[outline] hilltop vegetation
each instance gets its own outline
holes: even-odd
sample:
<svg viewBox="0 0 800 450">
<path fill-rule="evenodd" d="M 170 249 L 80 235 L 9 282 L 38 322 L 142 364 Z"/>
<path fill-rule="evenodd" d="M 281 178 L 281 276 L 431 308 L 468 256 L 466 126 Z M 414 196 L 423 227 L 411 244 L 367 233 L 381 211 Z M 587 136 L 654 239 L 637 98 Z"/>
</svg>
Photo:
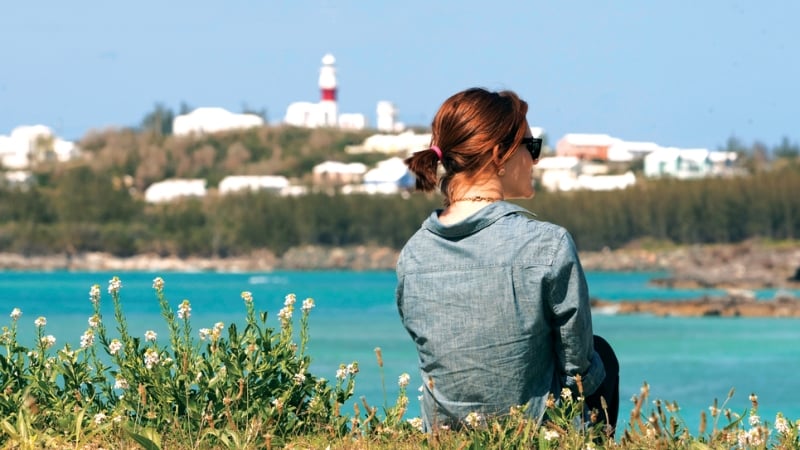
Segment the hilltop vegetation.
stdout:
<svg viewBox="0 0 800 450">
<path fill-rule="evenodd" d="M 375 245 L 399 249 L 441 199 L 436 195 L 378 196 L 316 193 L 300 197 L 281 197 L 268 193 L 250 193 L 220 197 L 211 189 L 205 199 L 188 199 L 166 205 L 145 204 L 142 191 L 153 182 L 172 177 L 204 177 L 212 189 L 223 176 L 234 174 L 285 175 L 298 184 L 310 184 L 311 167 L 327 159 L 372 165 L 387 155 L 349 155 L 343 150 L 347 145 L 360 143 L 371 133 L 285 127 L 266 127 L 194 138 L 165 135 L 156 131 L 112 130 L 87 135 L 80 143 L 86 157 L 66 164 L 41 164 L 34 168 L 36 183 L 29 188 L 5 187 L 0 189 L 0 251 L 34 255 L 104 251 L 121 257 L 142 253 L 181 256 L 221 256 L 243 255 L 262 248 L 280 255 L 292 247 L 310 244 L 325 246 Z M 536 213 L 540 219 L 563 225 L 573 233 L 581 251 L 623 247 L 635 240 L 652 239 L 679 244 L 739 242 L 754 237 L 778 240 L 799 238 L 800 229 L 800 168 L 795 147 L 786 142 L 771 152 L 775 159 L 767 158 L 768 151 L 755 147 L 741 151 L 749 177 L 685 181 L 640 179 L 635 187 L 622 191 L 554 193 L 540 192 L 535 199 L 518 202 Z M 741 144 L 729 141 L 728 147 Z"/>
</svg>

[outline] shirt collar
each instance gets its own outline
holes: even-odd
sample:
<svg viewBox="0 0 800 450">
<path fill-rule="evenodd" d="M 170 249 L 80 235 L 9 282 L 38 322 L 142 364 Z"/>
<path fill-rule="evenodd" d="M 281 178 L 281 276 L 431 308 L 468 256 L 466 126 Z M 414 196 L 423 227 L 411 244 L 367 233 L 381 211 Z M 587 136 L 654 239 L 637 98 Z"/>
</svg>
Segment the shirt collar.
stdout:
<svg viewBox="0 0 800 450">
<path fill-rule="evenodd" d="M 423 228 L 443 237 L 448 238 L 455 238 L 467 236 L 487 227 L 501 218 L 507 215 L 516 213 L 533 214 L 527 210 L 517 205 L 503 201 L 499 201 L 482 208 L 472 215 L 457 223 L 446 225 L 439 220 L 439 214 L 443 211 L 440 209 L 435 210 L 423 223 Z"/>
</svg>

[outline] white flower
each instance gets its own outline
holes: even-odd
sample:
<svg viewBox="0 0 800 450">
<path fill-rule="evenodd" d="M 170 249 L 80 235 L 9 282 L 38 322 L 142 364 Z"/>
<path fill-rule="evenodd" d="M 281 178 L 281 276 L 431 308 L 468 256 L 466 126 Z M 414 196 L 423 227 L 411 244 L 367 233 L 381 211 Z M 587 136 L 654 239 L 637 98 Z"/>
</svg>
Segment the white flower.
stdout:
<svg viewBox="0 0 800 450">
<path fill-rule="evenodd" d="M 313 299 L 312 298 L 308 298 L 303 301 L 302 308 L 303 311 L 307 312 L 314 308 L 315 304 Z"/>
<path fill-rule="evenodd" d="M 99 325 L 101 321 L 99 316 L 97 315 L 93 315 L 88 319 L 88 323 L 90 327 L 94 328 L 98 326 Z"/>
<path fill-rule="evenodd" d="M 545 429 L 544 432 L 544 438 L 546 441 L 550 441 L 557 440 L 560 436 L 558 432 L 558 431 L 550 429 Z"/>
<path fill-rule="evenodd" d="M 749 416 L 749 422 L 751 426 L 758 426 L 760 422 L 760 416 L 754 414 Z"/>
<path fill-rule="evenodd" d="M 408 423 L 413 427 L 419 431 L 423 431 L 423 423 L 421 418 L 417 417 L 413 418 L 407 419 L 407 423 Z"/>
<path fill-rule="evenodd" d="M 248 304 L 253 302 L 253 297 L 251 292 L 247 291 L 243 291 L 241 294 L 241 298 L 242 298 L 244 302 Z"/>
<path fill-rule="evenodd" d="M 99 303 L 100 295 L 100 285 L 96 284 L 91 287 L 90 292 L 90 301 L 95 304 Z"/>
<path fill-rule="evenodd" d="M 41 342 L 44 347 L 44 348 L 48 348 L 52 347 L 55 343 L 56 342 L 56 338 L 52 335 L 46 335 L 48 336 L 44 336 L 41 338 Z"/>
<path fill-rule="evenodd" d="M 304 382 L 306 378 L 306 377 L 302 371 L 294 375 L 294 380 L 296 384 L 300 384 Z"/>
<path fill-rule="evenodd" d="M 348 364 L 346 368 L 348 374 L 350 375 L 354 375 L 358 373 L 359 371 L 358 364 L 354 362 L 355 363 Z"/>
<path fill-rule="evenodd" d="M 45 317 L 43 316 L 41 316 L 36 319 L 35 318 L 34 324 L 38 327 L 42 327 L 46 325 L 47 323 L 47 321 Z"/>
<path fill-rule="evenodd" d="M 147 330 L 144 335 L 146 340 L 146 341 L 150 341 L 152 342 L 156 341 L 157 335 L 157 333 L 151 330 Z"/>
<path fill-rule="evenodd" d="M 211 330 L 207 328 L 201 328 L 199 331 L 199 336 L 201 340 L 206 340 L 211 334 Z"/>
<path fill-rule="evenodd" d="M 160 277 L 156 277 L 153 281 L 153 286 L 152 284 L 153 289 L 154 289 L 158 291 L 162 291 L 164 287 L 164 280 Z"/>
<path fill-rule="evenodd" d="M 761 431 L 759 428 L 751 428 L 747 433 L 747 440 L 751 446 L 762 446 L 763 442 Z"/>
<path fill-rule="evenodd" d="M 94 423 L 99 424 L 103 423 L 106 419 L 107 417 L 104 413 L 100 412 L 95 415 L 93 421 L 94 419 Z"/>
<path fill-rule="evenodd" d="M 113 295 L 114 294 L 118 293 L 122 286 L 122 283 L 120 279 L 116 276 L 115 276 L 109 281 L 108 292 L 108 293 Z"/>
<path fill-rule="evenodd" d="M 408 385 L 410 381 L 410 375 L 406 373 L 402 373 L 398 378 L 398 384 L 400 388 L 406 388 Z"/>
<path fill-rule="evenodd" d="M 571 399 L 572 395 L 572 393 L 570 389 L 565 387 L 566 388 L 562 388 L 561 393 L 560 395 L 562 399 L 566 401 L 567 400 Z"/>
<path fill-rule="evenodd" d="M 284 306 L 289 307 L 294 305 L 296 301 L 296 298 L 295 294 L 289 294 L 285 297 Z"/>
<path fill-rule="evenodd" d="M 336 378 L 339 380 L 343 380 L 347 375 L 347 371 L 343 364 L 337 371 L 336 374 Z"/>
<path fill-rule="evenodd" d="M 150 369 L 159 362 L 159 355 L 157 351 L 151 348 L 148 348 L 145 353 L 144 358 L 144 362 L 146 369 Z"/>
<path fill-rule="evenodd" d="M 108 348 L 110 354 L 113 355 L 117 354 L 122 347 L 121 343 L 118 339 L 114 339 L 109 343 Z"/>
<path fill-rule="evenodd" d="M 129 384 L 126 379 L 121 377 L 117 377 L 115 380 L 115 386 L 114 384 L 115 389 L 120 389 L 125 390 L 123 389 L 128 389 L 129 385 Z"/>
<path fill-rule="evenodd" d="M 785 418 L 779 413 L 775 419 L 775 428 L 779 433 L 784 434 L 789 433 L 790 429 L 789 423 L 786 418 Z"/>
<path fill-rule="evenodd" d="M 11 319 L 16 321 L 17 320 L 21 317 L 22 313 L 22 311 L 18 308 L 14 308 L 11 313 L 10 315 Z"/>
<path fill-rule="evenodd" d="M 291 319 L 293 311 L 293 308 L 290 306 L 286 306 L 279 311 L 278 316 L 283 323 L 287 322 Z"/>
<path fill-rule="evenodd" d="M 190 317 L 191 313 L 191 309 L 190 302 L 187 300 L 185 298 L 179 306 L 178 311 L 178 318 L 181 319 L 187 319 Z"/>
<path fill-rule="evenodd" d="M 93 329 L 87 329 L 82 335 L 80 340 L 80 344 L 81 348 L 85 348 L 89 347 L 93 345 L 94 339 Z"/>
<path fill-rule="evenodd" d="M 216 322 L 214 326 L 214 332 L 215 330 L 217 335 L 218 334 L 223 330 L 225 325 L 224 324 L 223 322 Z"/>
<path fill-rule="evenodd" d="M 471 412 L 466 416 L 465 421 L 466 423 L 469 427 L 474 428 L 479 427 L 483 419 L 481 415 L 479 413 L 475 412 Z"/>
</svg>

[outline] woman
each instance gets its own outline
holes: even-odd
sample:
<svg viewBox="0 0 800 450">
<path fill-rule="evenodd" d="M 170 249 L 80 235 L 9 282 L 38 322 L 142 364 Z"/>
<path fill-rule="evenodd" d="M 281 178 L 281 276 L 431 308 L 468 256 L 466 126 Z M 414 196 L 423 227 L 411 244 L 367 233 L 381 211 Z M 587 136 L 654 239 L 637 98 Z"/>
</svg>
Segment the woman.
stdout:
<svg viewBox="0 0 800 450">
<path fill-rule="evenodd" d="M 403 248 L 397 266 L 398 283 L 395 297 L 403 323 L 416 345 L 423 384 L 422 418 L 426 431 L 441 426 L 460 427 L 472 412 L 472 418 L 507 414 L 512 406 L 526 406 L 527 413 L 541 421 L 549 394 L 559 395 L 564 386 L 578 394 L 576 375 L 580 374 L 583 395 L 603 392 L 609 406 L 610 426 L 616 426 L 618 377 L 607 368 L 595 349 L 587 285 L 573 240 L 564 228 L 534 219 L 531 212 L 503 200 L 533 197 L 532 166 L 538 162 L 541 140 L 533 138 L 526 119 L 527 104 L 511 91 L 491 92 L 475 87 L 454 95 L 445 101 L 432 122 L 432 146 L 409 157 L 405 162 L 416 177 L 416 189 L 430 192 L 438 185 L 444 196 L 444 209 L 433 212 Z M 602 339 L 596 341 L 610 353 L 608 366 L 617 364 L 612 351 Z M 586 398 L 591 407 L 600 409 L 600 398 Z"/>
</svg>

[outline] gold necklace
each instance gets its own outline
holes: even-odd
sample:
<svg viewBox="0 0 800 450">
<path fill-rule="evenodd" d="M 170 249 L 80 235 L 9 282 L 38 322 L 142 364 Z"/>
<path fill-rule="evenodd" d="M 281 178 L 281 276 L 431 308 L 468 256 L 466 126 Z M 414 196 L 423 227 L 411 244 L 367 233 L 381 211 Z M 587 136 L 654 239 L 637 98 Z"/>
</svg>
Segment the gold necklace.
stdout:
<svg viewBox="0 0 800 450">
<path fill-rule="evenodd" d="M 494 202 L 503 200 L 503 197 L 497 197 L 475 196 L 471 196 L 467 197 L 464 197 L 452 200 L 453 203 L 458 202 L 467 202 L 465 201 L 474 202 Z"/>
</svg>

